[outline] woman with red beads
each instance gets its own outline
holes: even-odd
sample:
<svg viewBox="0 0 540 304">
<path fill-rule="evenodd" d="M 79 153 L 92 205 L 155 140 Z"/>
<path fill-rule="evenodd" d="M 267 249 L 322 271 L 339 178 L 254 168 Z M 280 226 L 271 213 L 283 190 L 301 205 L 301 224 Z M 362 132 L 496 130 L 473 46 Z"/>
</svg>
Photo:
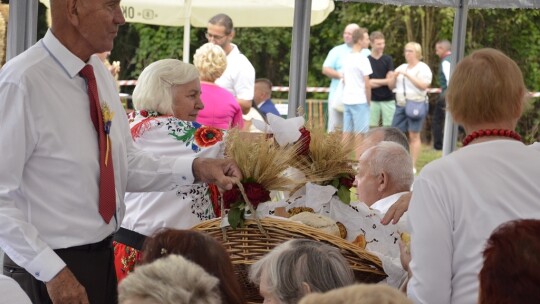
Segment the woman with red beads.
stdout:
<svg viewBox="0 0 540 304">
<path fill-rule="evenodd" d="M 463 126 L 467 134 L 461 149 L 426 166 L 415 181 L 413 194 L 408 211 L 411 233 L 411 246 L 412 260 L 409 265 L 412 274 L 408 286 L 408 293 L 415 303 L 478 303 L 478 274 L 482 266 L 482 251 L 491 232 L 503 222 L 520 218 L 540 218 L 540 154 L 536 149 L 524 145 L 515 130 L 516 124 L 525 106 L 527 92 L 520 69 L 515 62 L 498 50 L 482 49 L 472 53 L 458 64 L 451 78 L 447 93 L 447 106 L 455 121 Z"/>
</svg>

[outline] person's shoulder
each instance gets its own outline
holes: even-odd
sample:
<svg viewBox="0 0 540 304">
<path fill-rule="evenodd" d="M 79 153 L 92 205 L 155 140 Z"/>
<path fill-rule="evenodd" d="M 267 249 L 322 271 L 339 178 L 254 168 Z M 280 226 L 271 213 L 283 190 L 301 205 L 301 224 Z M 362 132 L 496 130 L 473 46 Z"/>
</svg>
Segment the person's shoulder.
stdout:
<svg viewBox="0 0 540 304">
<path fill-rule="evenodd" d="M 431 70 L 428 64 L 423 61 L 420 61 L 418 65 L 419 67 L 419 68 L 423 69 L 427 69 L 431 71 Z"/>
<path fill-rule="evenodd" d="M 381 58 L 382 60 L 387 61 L 393 62 L 393 60 L 392 56 L 387 54 L 383 54 Z"/>
<path fill-rule="evenodd" d="M 540 142 L 536 142 L 530 145 L 529 146 L 529 147 L 538 151 L 540 151 Z"/>
<path fill-rule="evenodd" d="M 0 74 L 0 81 L 3 82 L 9 81 L 10 82 L 20 82 L 22 78 L 29 77 L 40 73 L 35 73 L 40 69 L 47 69 L 43 64 L 44 59 L 47 57 L 46 53 L 41 45 L 37 44 L 31 47 L 22 53 L 8 61 L 6 63 L 2 68 Z"/>
<path fill-rule="evenodd" d="M 27 295 L 24 292 L 16 281 L 11 278 L 4 275 L 0 274 L 0 293 L 2 294 L 4 303 L 11 303 L 26 304 L 26 303 L 30 304 L 31 302 Z"/>
</svg>

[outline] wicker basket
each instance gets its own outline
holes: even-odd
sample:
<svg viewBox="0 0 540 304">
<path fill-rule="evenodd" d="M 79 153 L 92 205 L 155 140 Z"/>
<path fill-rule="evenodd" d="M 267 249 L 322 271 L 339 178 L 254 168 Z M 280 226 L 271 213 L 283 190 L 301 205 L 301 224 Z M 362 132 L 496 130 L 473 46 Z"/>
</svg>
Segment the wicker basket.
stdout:
<svg viewBox="0 0 540 304">
<path fill-rule="evenodd" d="M 227 241 L 225 242 L 222 230 L 220 226 L 221 218 L 203 222 L 193 227 L 193 229 L 206 232 L 221 242 L 229 253 L 239 281 L 243 288 L 247 301 L 261 303 L 262 299 L 259 294 L 258 287 L 249 282 L 248 274 L 249 266 L 278 245 L 290 239 L 302 238 L 315 240 L 324 242 L 339 248 L 344 257 L 348 260 L 355 274 L 356 280 L 363 283 L 377 283 L 386 277 L 381 262 L 378 258 L 359 247 L 338 237 L 327 234 L 319 230 L 296 222 L 271 218 L 261 219 L 261 223 L 268 234 L 269 239 L 258 229 L 255 221 L 247 220 L 244 227 L 234 230 L 227 226 L 226 233 Z"/>
</svg>

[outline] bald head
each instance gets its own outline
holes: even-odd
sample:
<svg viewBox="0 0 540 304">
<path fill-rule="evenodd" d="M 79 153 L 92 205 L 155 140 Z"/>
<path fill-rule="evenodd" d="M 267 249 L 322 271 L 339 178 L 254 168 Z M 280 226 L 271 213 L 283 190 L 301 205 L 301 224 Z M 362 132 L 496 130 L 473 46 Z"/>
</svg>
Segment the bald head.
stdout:
<svg viewBox="0 0 540 304">
<path fill-rule="evenodd" d="M 360 27 L 358 24 L 354 23 L 350 24 L 348 24 L 345 28 L 343 33 L 343 37 L 344 43 L 345 43 L 350 46 L 354 45 L 353 44 L 352 37 L 354 31 L 359 29 Z"/>
<path fill-rule="evenodd" d="M 394 142 L 383 141 L 376 145 L 366 150 L 362 155 L 359 160 L 358 174 L 356 179 L 358 199 L 370 206 L 379 200 L 388 196 L 401 192 L 410 191 L 411 186 L 414 178 L 412 160 L 409 154 L 401 145 Z"/>
<path fill-rule="evenodd" d="M 374 146 L 383 141 L 387 141 L 394 142 L 400 145 L 409 153 L 409 144 L 406 135 L 397 128 L 393 127 L 378 127 L 371 129 L 366 133 L 362 142 L 359 148 L 359 153 L 360 155 L 368 149 Z"/>
<path fill-rule="evenodd" d="M 100 53 L 113 50 L 113 41 L 117 34 L 119 26 L 125 23 L 120 4 L 120 0 L 51 0 L 51 17 L 52 21 L 51 30 L 55 37 L 71 52 L 82 60 L 86 62 L 92 54 Z"/>
</svg>

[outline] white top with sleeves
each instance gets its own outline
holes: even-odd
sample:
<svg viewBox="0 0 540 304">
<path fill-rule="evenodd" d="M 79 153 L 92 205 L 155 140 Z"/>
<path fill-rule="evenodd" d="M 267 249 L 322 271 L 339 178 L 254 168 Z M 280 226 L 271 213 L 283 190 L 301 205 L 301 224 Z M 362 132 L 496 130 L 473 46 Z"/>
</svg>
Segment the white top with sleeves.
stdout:
<svg viewBox="0 0 540 304">
<path fill-rule="evenodd" d="M 483 263 L 482 254 L 486 241 L 494 229 L 504 222 L 521 218 L 529 218 L 540 219 L 540 188 L 538 184 L 540 177 L 540 164 L 538 151 L 534 150 L 515 140 L 494 140 L 472 144 L 427 165 L 415 180 L 413 193 L 408 212 L 411 231 L 411 245 L 412 261 L 410 265 L 413 276 L 408 285 L 408 295 L 416 303 L 453 303 L 460 304 L 477 303 L 479 286 L 478 275 Z"/>
<path fill-rule="evenodd" d="M 372 69 L 368 57 L 359 52 L 349 53 L 344 61 L 343 70 L 344 82 L 342 99 L 344 104 L 350 105 L 367 103 L 365 78 L 372 74 Z"/>
<path fill-rule="evenodd" d="M 97 56 L 92 56 L 88 63 L 94 67 L 101 103 L 107 103 L 114 114 L 110 134 L 117 200 L 115 218 L 106 224 L 98 212 L 99 172 L 99 154 L 97 134 L 89 114 L 89 100 L 85 80 L 77 74 L 86 64 L 63 46 L 49 30 L 43 39 L 4 66 L 0 75 L 0 204 L 0 246 L 14 261 L 41 281 L 50 281 L 65 265 L 53 250 L 101 241 L 119 228 L 124 214 L 124 191 L 160 191 L 173 189 L 182 184 L 191 184 L 195 181 L 192 172 L 193 157 L 173 158 L 157 158 L 134 147 L 124 109 L 120 103 L 113 78 Z"/>
<path fill-rule="evenodd" d="M 27 295 L 24 291 L 23 291 L 18 283 L 10 277 L 0 274 L 0 293 L 1 297 L 0 299 L 0 303 L 11 304 L 33 304 Z"/>
<path fill-rule="evenodd" d="M 204 220 L 213 219 L 215 215 L 210 197 L 210 190 L 208 184 L 184 185 L 173 191 L 161 192 L 127 192 L 125 198 L 126 214 L 122 223 L 122 227 L 150 237 L 157 229 L 165 227 L 177 229 L 189 229 L 196 224 Z M 223 157 L 223 140 L 224 131 L 215 128 L 181 120 L 171 116 L 144 117 L 137 111 L 134 119 L 130 123 L 135 146 L 143 150 L 162 156 L 180 156 L 207 157 L 212 158 Z"/>
<path fill-rule="evenodd" d="M 216 84 L 226 89 L 234 95 L 237 99 L 246 100 L 253 100 L 255 79 L 255 69 L 245 55 L 240 52 L 237 46 L 231 43 L 233 48 L 227 56 L 227 66 L 222 76 L 215 81 Z"/>
<path fill-rule="evenodd" d="M 406 78 L 401 74 L 397 76 L 396 83 L 396 101 L 400 104 L 405 104 L 404 88 L 403 84 L 405 83 L 405 92 L 406 98 L 410 100 L 423 101 L 426 99 L 427 94 L 426 90 L 422 90 L 418 88 L 407 78 Z M 422 82 L 429 84 L 431 84 L 432 80 L 432 72 L 427 64 L 421 61 L 411 68 L 410 69 L 406 63 L 399 66 L 394 72 L 403 72 L 413 76 L 417 78 Z"/>
</svg>

